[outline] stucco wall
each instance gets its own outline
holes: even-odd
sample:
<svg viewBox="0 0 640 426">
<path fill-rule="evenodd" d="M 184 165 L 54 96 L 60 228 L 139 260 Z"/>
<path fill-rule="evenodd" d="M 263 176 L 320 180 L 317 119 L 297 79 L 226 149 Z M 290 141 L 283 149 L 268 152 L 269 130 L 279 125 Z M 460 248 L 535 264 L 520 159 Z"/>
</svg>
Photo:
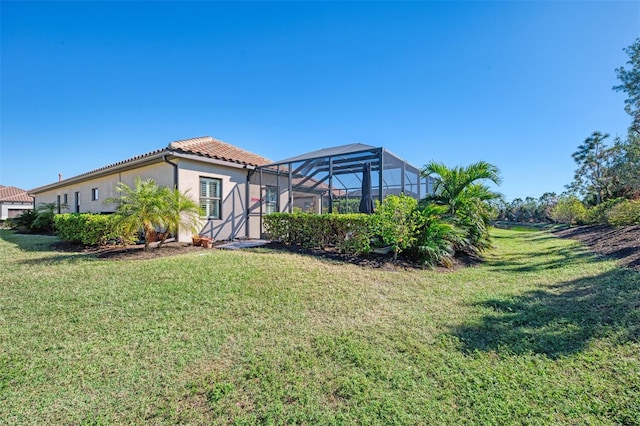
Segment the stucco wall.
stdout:
<svg viewBox="0 0 640 426">
<path fill-rule="evenodd" d="M 98 177 L 78 183 L 73 183 L 44 192 L 35 194 L 36 206 L 45 203 L 56 203 L 58 194 L 61 198 L 61 202 L 64 202 L 64 195 L 67 194 L 67 209 L 62 208 L 62 212 L 76 212 L 75 193 L 79 192 L 79 212 L 99 213 L 104 212 L 111 212 L 115 211 L 115 205 L 103 203 L 108 198 L 120 196 L 114 187 L 121 181 L 132 187 L 138 175 L 141 179 L 153 179 L 160 185 L 173 186 L 173 167 L 165 163 L 157 163 L 151 165 Z M 98 200 L 92 200 L 92 188 L 98 188 Z"/>
<path fill-rule="evenodd" d="M 262 194 L 256 180 L 249 187 L 249 198 L 247 198 L 247 181 L 248 169 L 181 158 L 172 158 L 172 162 L 178 165 L 178 188 L 187 194 L 199 204 L 199 189 L 200 177 L 221 179 L 221 190 L 222 198 L 220 219 L 202 218 L 199 234 L 219 240 L 227 240 L 246 237 L 257 238 L 261 237 L 260 222 L 260 207 Z M 61 212 L 75 212 L 75 193 L 80 192 L 79 212 L 113 212 L 117 206 L 103 203 L 105 199 L 119 195 L 115 190 L 117 183 L 121 181 L 132 187 L 137 176 L 143 179 L 153 178 L 159 185 L 171 187 L 174 181 L 174 167 L 164 162 L 160 161 L 153 164 L 131 170 L 114 173 L 73 184 L 64 185 L 57 188 L 36 194 L 36 204 L 57 202 L 57 196 L 67 194 L 68 207 Z M 286 176 L 280 176 L 280 211 L 288 211 L 288 189 Z M 189 242 L 193 233 L 187 229 L 180 229 L 179 241 Z M 276 186 L 275 176 L 266 174 L 263 186 Z M 93 187 L 98 189 L 99 199 L 92 202 L 91 197 Z M 247 220 L 247 209 L 249 209 L 249 220 Z"/>
<path fill-rule="evenodd" d="M 199 234 L 218 240 L 227 240 L 246 237 L 246 213 L 247 203 L 246 196 L 247 176 L 248 170 L 243 168 L 229 167 L 216 164 L 212 164 L 184 159 L 178 159 L 174 160 L 179 166 L 179 187 L 181 191 L 189 190 L 188 194 L 195 200 L 199 202 L 199 182 L 201 177 L 221 179 L 221 194 L 222 199 L 221 208 L 221 219 L 207 219 L 203 221 L 203 227 Z"/>
</svg>

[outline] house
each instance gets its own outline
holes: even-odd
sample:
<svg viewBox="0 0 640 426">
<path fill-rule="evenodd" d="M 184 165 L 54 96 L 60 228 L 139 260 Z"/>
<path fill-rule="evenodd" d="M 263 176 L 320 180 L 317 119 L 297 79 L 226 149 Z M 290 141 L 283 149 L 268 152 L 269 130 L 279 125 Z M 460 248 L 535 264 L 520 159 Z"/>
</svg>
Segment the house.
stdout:
<svg viewBox="0 0 640 426">
<path fill-rule="evenodd" d="M 34 207 L 34 202 L 32 197 L 24 190 L 10 186 L 4 186 L 0 185 L 0 220 L 10 219 L 19 215 L 28 210 L 32 210 Z"/>
<path fill-rule="evenodd" d="M 117 206 L 113 204 L 105 204 L 105 199 L 118 196 L 115 187 L 121 181 L 132 187 L 137 176 L 143 179 L 153 178 L 159 185 L 177 188 L 197 200 L 204 214 L 200 234 L 220 241 L 241 238 L 258 238 L 262 236 L 262 215 L 274 212 L 299 210 L 318 213 L 331 211 L 345 194 L 349 194 L 362 178 L 362 162 L 370 162 L 377 179 L 373 198 L 383 199 L 387 194 L 402 190 L 419 198 L 421 186 L 428 189 L 428 183 L 421 178 L 418 169 L 383 149 L 361 144 L 354 144 L 331 148 L 276 162 L 211 137 L 206 136 L 172 142 L 166 147 L 76 176 L 30 190 L 37 203 L 56 203 L 58 212 L 74 212 L 113 213 Z M 190 241 L 191 234 L 185 232 L 177 236 L 179 241 Z"/>
</svg>

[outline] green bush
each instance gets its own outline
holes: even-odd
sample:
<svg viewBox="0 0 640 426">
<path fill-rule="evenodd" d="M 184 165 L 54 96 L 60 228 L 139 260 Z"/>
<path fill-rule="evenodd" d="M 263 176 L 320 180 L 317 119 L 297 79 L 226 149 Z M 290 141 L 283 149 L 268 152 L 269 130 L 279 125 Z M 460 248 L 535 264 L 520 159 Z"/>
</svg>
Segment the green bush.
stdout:
<svg viewBox="0 0 640 426">
<path fill-rule="evenodd" d="M 36 218 L 36 210 L 27 210 L 22 213 L 14 218 L 10 219 L 10 226 L 20 231 L 25 232 L 31 230 L 33 224 Z"/>
<path fill-rule="evenodd" d="M 306 248 L 320 248 L 332 244 L 342 251 L 348 253 L 368 253 L 370 249 L 370 216 L 361 214 L 324 214 L 320 215 L 301 213 L 272 213 L 264 217 L 264 225 L 267 236 L 288 245 L 299 245 Z"/>
<path fill-rule="evenodd" d="M 462 247 L 466 247 L 468 243 L 465 238 L 466 231 L 455 226 L 454 224 L 446 222 L 442 217 L 446 212 L 446 207 L 433 204 L 426 204 L 420 211 L 417 219 L 415 239 L 415 244 L 409 248 L 408 252 L 411 258 L 421 264 L 426 266 L 433 267 L 439 265 L 450 268 L 453 264 L 453 258 L 457 250 Z"/>
<path fill-rule="evenodd" d="M 418 203 L 414 198 L 404 195 L 398 196 L 388 196 L 381 205 L 378 206 L 373 217 L 373 233 L 380 238 L 382 246 L 392 246 L 395 252 L 399 253 L 411 247 L 415 244 L 417 220 L 417 209 Z"/>
<path fill-rule="evenodd" d="M 558 223 L 573 224 L 586 222 L 587 210 L 577 197 L 573 196 L 569 196 L 559 199 L 556 205 L 551 212 L 551 218 Z"/>
<path fill-rule="evenodd" d="M 609 211 L 616 205 L 624 201 L 624 198 L 617 198 L 603 202 L 586 210 L 585 222 L 588 224 L 608 224 L 608 215 Z"/>
<path fill-rule="evenodd" d="M 329 215 L 331 226 L 331 237 L 328 241 L 337 247 L 340 252 L 358 254 L 366 254 L 370 252 L 371 248 L 373 216 L 359 213 L 351 214 Z"/>
<path fill-rule="evenodd" d="M 58 236 L 65 241 L 81 243 L 87 245 L 104 245 L 110 241 L 127 242 L 131 241 L 133 236 L 127 234 L 117 225 L 118 221 L 116 215 L 103 215 L 87 213 L 75 214 L 68 213 L 56 215 L 54 220 Z"/>
<path fill-rule="evenodd" d="M 608 212 L 608 223 L 613 226 L 636 225 L 640 224 L 640 200 L 627 200 L 614 205 Z"/>
<path fill-rule="evenodd" d="M 419 208 L 416 200 L 409 196 L 388 196 L 372 215 L 358 213 L 348 214 L 324 214 L 320 215 L 300 213 L 275 213 L 264 216 L 264 227 L 268 237 L 288 245 L 299 245 L 306 248 L 321 248 L 332 244 L 341 252 L 351 254 L 368 254 L 373 247 L 392 246 L 396 255 L 403 253 L 407 257 L 423 265 L 430 266 L 442 265 L 450 267 L 456 251 L 464 251 L 470 244 L 466 238 L 467 232 L 444 219 L 446 208 L 432 204 Z"/>
</svg>

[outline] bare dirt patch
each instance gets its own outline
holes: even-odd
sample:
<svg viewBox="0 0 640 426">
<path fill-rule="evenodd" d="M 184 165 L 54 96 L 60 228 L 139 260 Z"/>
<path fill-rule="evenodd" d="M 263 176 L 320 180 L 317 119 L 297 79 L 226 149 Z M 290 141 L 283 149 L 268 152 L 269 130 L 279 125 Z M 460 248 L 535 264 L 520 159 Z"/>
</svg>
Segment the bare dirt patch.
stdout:
<svg viewBox="0 0 640 426">
<path fill-rule="evenodd" d="M 554 234 L 560 237 L 576 240 L 581 242 L 587 246 L 593 251 L 599 254 L 616 259 L 621 266 L 634 269 L 640 272 L 640 225 L 616 228 L 609 226 L 600 225 L 596 226 L 584 226 L 574 227 L 554 232 Z"/>
</svg>

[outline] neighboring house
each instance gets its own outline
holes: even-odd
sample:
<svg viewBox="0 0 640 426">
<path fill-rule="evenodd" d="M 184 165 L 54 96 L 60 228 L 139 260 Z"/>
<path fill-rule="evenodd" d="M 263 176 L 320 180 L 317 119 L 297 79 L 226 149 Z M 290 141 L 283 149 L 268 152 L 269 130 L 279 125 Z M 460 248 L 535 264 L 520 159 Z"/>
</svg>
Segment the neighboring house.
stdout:
<svg viewBox="0 0 640 426">
<path fill-rule="evenodd" d="M 32 210 L 34 207 L 34 202 L 32 197 L 24 190 L 14 187 L 0 185 L 0 220 L 10 219 L 19 215 L 28 210 Z"/>
<path fill-rule="evenodd" d="M 35 204 L 54 203 L 58 206 L 58 213 L 71 212 L 113 213 L 117 205 L 103 203 L 108 198 L 117 197 L 116 185 L 121 181 L 132 187 L 137 176 L 143 179 L 153 178 L 159 185 L 178 188 L 198 201 L 203 212 L 201 234 L 219 240 L 242 238 L 258 238 L 262 236 L 262 215 L 274 212 L 300 210 L 318 213 L 331 210 L 341 188 L 337 188 L 338 170 L 343 170 L 346 163 L 355 160 L 354 170 L 362 170 L 362 161 L 369 162 L 379 159 L 379 166 L 389 153 L 380 148 L 357 144 L 334 148 L 341 158 L 336 158 L 336 178 L 321 167 L 325 160 L 332 165 L 333 157 L 301 157 L 274 163 L 266 158 L 207 136 L 173 142 L 166 147 L 73 177 L 30 190 L 29 194 L 35 196 Z M 191 233 L 181 231 L 178 241 L 190 241 Z M 404 172 L 406 164 L 393 156 Z M 411 165 L 411 172 L 420 180 L 415 168 Z M 406 183 L 402 176 L 402 189 Z"/>
</svg>

